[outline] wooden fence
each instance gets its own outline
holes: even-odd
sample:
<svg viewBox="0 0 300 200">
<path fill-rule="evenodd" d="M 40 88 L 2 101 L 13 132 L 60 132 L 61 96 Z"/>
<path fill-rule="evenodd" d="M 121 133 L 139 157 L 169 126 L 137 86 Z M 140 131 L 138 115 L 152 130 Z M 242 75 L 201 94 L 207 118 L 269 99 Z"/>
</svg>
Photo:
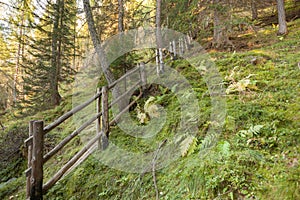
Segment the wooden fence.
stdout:
<svg viewBox="0 0 300 200">
<path fill-rule="evenodd" d="M 113 105 L 118 103 L 127 95 L 139 86 L 144 87 L 147 81 L 146 76 L 145 66 L 142 62 L 140 65 L 127 73 L 111 84 L 98 89 L 96 94 L 90 99 L 61 116 L 52 123 L 46 126 L 42 120 L 30 121 L 29 126 L 29 136 L 25 141 L 25 146 L 28 152 L 28 167 L 25 172 L 26 176 L 26 197 L 32 199 L 42 199 L 44 194 L 46 194 L 49 189 L 79 160 L 88 153 L 90 148 L 98 142 L 98 146 L 103 150 L 108 146 L 109 129 L 110 125 L 114 124 L 142 95 L 142 89 L 138 97 L 117 114 L 113 120 L 109 121 L 109 110 Z M 87 127 L 96 121 L 96 135 L 60 169 L 45 183 L 43 183 L 43 168 L 44 164 Z M 44 155 L 44 136 L 72 116 L 88 106 L 96 100 L 96 114 L 65 138 L 56 146 Z M 134 73 L 139 73 L 139 81 L 109 104 L 108 95 L 109 91 L 117 85 L 117 84 Z"/>
<path fill-rule="evenodd" d="M 46 194 L 50 188 L 75 166 L 76 162 L 87 157 L 92 151 L 88 151 L 98 142 L 101 151 L 108 147 L 109 128 L 112 124 L 116 123 L 121 116 L 123 114 L 142 96 L 142 92 L 145 88 L 147 81 L 145 66 L 142 62 L 137 67 L 130 71 L 114 82 L 107 86 L 98 89 L 96 93 L 93 97 L 64 114 L 57 119 L 52 123 L 46 126 L 42 120 L 32 121 L 29 122 L 29 136 L 25 141 L 25 146 L 28 152 L 28 167 L 25 172 L 26 176 L 26 195 L 27 199 L 39 200 L 43 198 L 43 194 Z M 62 149 L 66 145 L 86 128 L 96 121 L 96 135 L 78 152 L 59 170 L 45 183 L 43 183 L 43 167 L 45 163 Z M 72 116 L 88 106 L 96 100 L 96 114 L 65 138 L 56 146 L 44 155 L 44 136 Z M 109 91 L 113 88 L 120 82 L 124 80 L 131 75 L 139 71 L 139 81 L 109 104 L 108 95 Z M 134 90 L 140 85 L 142 89 L 138 97 L 117 114 L 113 120 L 109 121 L 109 110 L 112 106 L 120 101 L 128 94 Z M 169 43 L 169 50 L 172 60 L 177 59 L 177 55 L 182 57 L 186 50 L 190 48 L 191 42 L 191 38 L 188 36 Z M 158 75 L 164 71 L 163 53 L 163 49 L 156 49 L 156 70 Z"/>
</svg>

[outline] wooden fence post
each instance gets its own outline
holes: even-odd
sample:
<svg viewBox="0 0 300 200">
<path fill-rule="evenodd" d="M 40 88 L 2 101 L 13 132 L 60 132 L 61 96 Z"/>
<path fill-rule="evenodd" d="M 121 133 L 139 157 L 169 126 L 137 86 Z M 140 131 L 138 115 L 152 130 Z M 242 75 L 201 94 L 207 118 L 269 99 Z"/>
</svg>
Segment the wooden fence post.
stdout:
<svg viewBox="0 0 300 200">
<path fill-rule="evenodd" d="M 145 68 L 145 65 L 142 61 L 139 66 L 140 74 L 142 89 L 145 90 L 146 88 L 147 80 Z"/>
<path fill-rule="evenodd" d="M 96 113 L 97 111 L 96 115 L 97 114 L 101 112 L 101 95 L 97 98 L 96 103 Z M 96 121 L 96 136 L 100 131 L 100 127 L 101 121 L 100 116 L 99 116 Z M 100 88 L 97 88 L 97 94 L 100 93 Z"/>
<path fill-rule="evenodd" d="M 30 199 L 35 200 L 42 200 L 43 198 L 43 156 L 44 136 L 44 130 L 43 132 L 44 122 L 40 120 L 38 121 L 34 121 L 33 124 L 33 135 L 32 156 L 32 165 L 31 184 Z"/>
<path fill-rule="evenodd" d="M 109 141 L 108 143 L 109 131 L 109 114 L 108 97 L 108 88 L 109 87 L 105 86 L 103 87 L 102 88 L 102 136 L 100 137 L 101 141 L 100 145 L 102 148 L 102 150 L 104 150 L 108 147 Z"/>
<path fill-rule="evenodd" d="M 159 48 L 159 62 L 160 64 L 159 73 L 164 73 L 164 66 L 163 57 L 163 53 L 162 48 Z"/>
<path fill-rule="evenodd" d="M 173 52 L 172 43 L 173 42 L 169 42 L 169 52 L 172 53 Z"/>
<path fill-rule="evenodd" d="M 176 60 L 177 56 L 176 51 L 176 43 L 174 39 L 172 42 L 173 46 L 172 44 L 173 50 L 173 60 Z"/>
<path fill-rule="evenodd" d="M 184 37 L 185 48 L 186 50 L 190 50 L 190 48 L 188 40 L 188 36 Z"/>
<path fill-rule="evenodd" d="M 181 42 L 181 38 L 179 38 L 178 41 L 178 52 L 179 56 L 182 56 L 182 51 Z"/>
<path fill-rule="evenodd" d="M 184 52 L 184 42 L 183 38 L 179 38 L 179 52 L 180 56 L 183 56 Z"/>
<path fill-rule="evenodd" d="M 27 167 L 29 168 L 31 167 L 32 155 L 32 143 L 27 146 L 26 145 L 27 151 Z M 28 176 L 27 174 L 26 181 L 26 198 L 28 199 L 30 197 L 31 183 L 31 172 Z M 34 121 L 30 121 L 29 124 L 29 136 L 30 138 L 33 134 L 33 125 Z"/>
<path fill-rule="evenodd" d="M 159 50 L 158 49 L 154 50 L 156 51 L 156 71 L 158 76 L 160 72 L 160 68 L 159 70 L 160 66 L 159 68 L 160 61 L 159 56 Z"/>
</svg>

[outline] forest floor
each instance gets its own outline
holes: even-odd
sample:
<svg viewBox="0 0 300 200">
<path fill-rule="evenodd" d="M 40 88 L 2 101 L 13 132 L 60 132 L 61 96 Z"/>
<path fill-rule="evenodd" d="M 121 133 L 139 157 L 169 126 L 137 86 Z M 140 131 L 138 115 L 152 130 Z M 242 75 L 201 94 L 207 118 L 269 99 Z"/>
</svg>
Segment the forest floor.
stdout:
<svg viewBox="0 0 300 200">
<path fill-rule="evenodd" d="M 181 73 L 189 81 L 199 100 L 200 116 L 199 130 L 193 140 L 187 143 L 181 142 L 179 150 L 181 154 L 180 158 L 163 169 L 156 171 L 156 182 L 158 193 L 161 199 L 291 199 L 300 199 L 300 166 L 300 95 L 300 69 L 297 64 L 300 60 L 300 19 L 293 19 L 288 24 L 289 34 L 285 36 L 276 36 L 277 27 L 272 25 L 261 27 L 256 32 L 250 31 L 240 35 L 236 40 L 240 47 L 236 51 L 227 52 L 210 49 L 208 53 L 214 61 L 223 79 L 223 83 L 226 88 L 226 95 L 227 113 L 222 133 L 216 145 L 204 155 L 200 148 L 208 128 L 213 122 L 210 118 L 211 99 L 207 92 L 206 84 L 199 72 L 183 60 L 175 61 L 171 66 Z M 91 156 L 50 190 L 44 199 L 155 199 L 155 185 L 153 181 L 153 173 L 146 173 L 142 174 L 125 172 L 108 167 L 98 161 L 95 157 Z M 72 96 L 68 93 L 61 105 L 52 110 L 44 111 L 32 116 L 18 119 L 12 114 L 7 115 L 7 120 L 2 122 L 6 127 L 5 131 L 0 132 L 1 163 L 0 174 L 0 199 L 25 199 L 25 177 L 24 173 L 26 162 L 21 147 L 27 135 L 27 123 L 33 119 L 43 119 L 48 123 L 72 108 Z M 122 130 L 116 126 L 112 128 L 111 140 L 122 147 L 135 152 L 156 149 L 162 139 L 170 137 L 178 128 L 180 121 L 178 114 L 181 106 L 171 91 L 159 86 L 154 94 L 155 103 L 165 107 L 168 115 L 165 125 L 155 140 L 148 142 L 133 140 L 130 136 L 122 134 Z M 79 137 L 69 145 L 45 166 L 45 175 L 46 179 L 85 144 Z M 74 121 L 69 121 L 48 135 L 46 139 L 46 146 L 48 150 L 75 129 Z M 146 97 L 138 103 L 141 108 L 150 97 Z M 133 110 L 132 115 L 137 115 Z"/>
</svg>

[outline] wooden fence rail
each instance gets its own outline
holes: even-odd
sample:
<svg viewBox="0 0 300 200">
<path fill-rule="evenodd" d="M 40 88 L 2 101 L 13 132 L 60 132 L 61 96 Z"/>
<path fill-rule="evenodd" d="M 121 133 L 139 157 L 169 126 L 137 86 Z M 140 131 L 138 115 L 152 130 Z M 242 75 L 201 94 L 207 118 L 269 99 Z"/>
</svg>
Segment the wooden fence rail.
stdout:
<svg viewBox="0 0 300 200">
<path fill-rule="evenodd" d="M 87 153 L 90 148 L 98 142 L 98 146 L 102 151 L 108 147 L 109 127 L 119 119 L 121 115 L 127 111 L 142 95 L 141 94 L 133 101 L 119 112 L 115 118 L 109 121 L 109 110 L 112 106 L 120 101 L 139 86 L 144 88 L 146 78 L 146 74 L 143 63 L 121 77 L 117 80 L 107 86 L 102 87 L 102 89 L 99 88 L 94 96 L 61 116 L 53 122 L 44 127 L 44 122 L 40 120 L 38 121 L 30 121 L 29 126 L 29 137 L 24 142 L 28 152 L 28 167 L 25 172 L 26 176 L 26 193 L 27 199 L 31 199 L 38 200 L 43 198 L 43 194 L 46 194 L 51 187 L 59 180 L 63 177 L 68 170 Z M 48 160 L 54 156 L 80 133 L 95 121 L 96 121 L 96 136 L 93 138 L 60 169 L 43 185 L 43 166 Z M 44 155 L 44 136 L 72 116 L 88 106 L 96 100 L 96 114 L 89 119 L 61 141 L 52 149 Z M 134 73 L 139 73 L 139 81 L 126 91 L 115 99 L 110 104 L 108 99 L 109 91 L 114 88 L 117 84 Z"/>
<path fill-rule="evenodd" d="M 120 118 L 136 101 L 142 97 L 142 91 L 146 89 L 147 79 L 145 67 L 145 63 L 140 63 L 137 67 L 128 72 L 112 83 L 99 89 L 98 87 L 96 94 L 85 102 L 77 106 L 64 114 L 48 125 L 44 127 L 44 122 L 40 120 L 38 121 L 29 121 L 29 137 L 24 142 L 28 152 L 28 167 L 25 172 L 26 178 L 26 199 L 38 200 L 43 199 L 43 194 L 46 194 L 51 187 L 58 181 L 82 159 L 86 158 L 92 151 L 88 151 L 98 142 L 98 146 L 101 151 L 107 148 L 109 144 L 109 131 L 110 126 L 116 123 Z M 73 139 L 81 133 L 81 132 L 95 121 L 96 121 L 96 135 L 60 169 L 43 185 L 43 165 L 69 143 Z M 44 155 L 44 136 L 62 123 L 94 102 L 96 100 L 96 111 L 95 115 L 85 122 L 78 128 L 62 140 L 52 149 Z M 116 85 L 130 76 L 135 73 L 139 73 L 139 81 L 126 91 L 111 102 L 109 104 L 108 97 L 109 90 L 113 89 Z M 142 88 L 137 98 L 131 102 L 116 115 L 115 118 L 109 121 L 109 110 L 113 105 L 117 103 L 138 87 L 139 86 Z M 176 41 L 174 40 L 169 43 L 169 50 L 172 60 L 177 59 L 177 55 L 183 56 L 185 50 L 191 48 L 191 39 L 189 36 Z M 156 70 L 158 75 L 164 71 L 163 54 L 162 49 L 157 49 L 156 54 Z M 145 62 L 147 63 L 154 58 L 154 57 Z"/>
</svg>

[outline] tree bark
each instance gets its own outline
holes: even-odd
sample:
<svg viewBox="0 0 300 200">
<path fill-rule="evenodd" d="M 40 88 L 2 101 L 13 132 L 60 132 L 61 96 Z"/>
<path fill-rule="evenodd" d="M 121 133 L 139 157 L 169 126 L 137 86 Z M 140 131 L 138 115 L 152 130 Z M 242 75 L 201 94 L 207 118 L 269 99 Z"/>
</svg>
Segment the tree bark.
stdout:
<svg viewBox="0 0 300 200">
<path fill-rule="evenodd" d="M 89 0 L 83 0 L 84 9 L 86 16 L 87 21 L 90 34 L 97 55 L 100 61 L 102 70 L 106 79 L 108 83 L 109 84 L 115 81 L 114 75 L 113 74 L 109 68 L 109 66 L 107 62 L 106 57 L 96 30 L 92 12 Z M 116 98 L 121 95 L 121 93 L 120 88 L 116 85 L 112 92 L 114 98 Z M 125 106 L 126 102 L 124 101 L 119 101 L 118 104 L 119 111 L 122 111 Z"/>
<path fill-rule="evenodd" d="M 251 6 L 252 20 L 254 20 L 258 19 L 258 12 L 257 7 L 256 0 L 251 0 Z"/>
<path fill-rule="evenodd" d="M 213 1 L 214 7 L 213 13 L 214 17 L 214 21 L 213 19 L 214 24 L 213 41 L 212 45 L 216 48 L 223 48 L 227 46 L 233 47 L 234 46 L 230 40 L 229 39 L 227 32 L 227 27 L 226 23 L 228 16 L 228 14 L 220 8 L 221 4 L 221 1 L 219 0 L 215 0 Z"/>
<path fill-rule="evenodd" d="M 18 86 L 19 82 L 20 64 L 20 60 L 22 57 L 23 56 L 21 52 L 23 50 L 24 46 L 23 40 L 24 32 L 24 23 L 25 19 L 24 15 L 25 13 L 24 9 L 22 9 L 21 14 L 21 23 L 19 27 L 19 36 L 20 40 L 18 42 L 18 46 L 16 58 L 17 59 L 16 61 L 15 70 L 13 86 L 13 102 L 15 105 L 18 100 Z M 22 6 L 24 7 L 25 2 L 24 1 Z"/>
<path fill-rule="evenodd" d="M 123 36 L 124 28 L 124 9 L 123 0 L 118 0 L 118 27 L 119 37 L 121 38 Z M 126 74 L 127 70 L 125 62 L 126 58 L 126 54 L 120 59 L 122 59 L 121 63 L 122 63 L 120 67 L 121 68 L 123 69 L 123 73 Z M 124 81 L 124 91 L 126 91 L 126 79 L 125 77 Z M 121 110 L 127 106 L 125 105 L 121 105 L 120 110 Z M 120 90 L 123 89 L 123 88 L 119 88 L 119 92 L 120 94 Z"/>
<path fill-rule="evenodd" d="M 156 21 L 155 19 L 156 25 L 156 35 L 157 51 L 157 55 L 156 53 L 157 59 L 157 72 L 159 73 L 163 73 L 164 71 L 163 54 L 162 52 L 163 44 L 161 29 L 161 7 L 162 1 L 160 0 L 156 0 Z"/>
<path fill-rule="evenodd" d="M 61 0 L 61 4 L 59 8 L 59 13 L 60 17 L 59 28 L 60 32 L 59 30 L 58 46 L 57 63 L 57 70 L 56 75 L 58 79 L 58 83 L 59 82 L 61 78 L 60 79 L 61 74 L 62 62 L 62 50 L 63 34 L 62 30 L 63 30 L 64 17 L 62 17 L 66 14 L 64 13 L 65 7 L 65 0 Z"/>
<path fill-rule="evenodd" d="M 157 28 L 156 36 L 157 46 L 158 48 L 162 48 L 163 44 L 162 43 L 161 25 L 161 0 L 157 0 L 156 3 L 156 30 Z"/>
<path fill-rule="evenodd" d="M 278 35 L 283 35 L 287 34 L 288 30 L 287 31 L 287 26 L 285 12 L 284 4 L 284 0 L 277 0 L 277 4 L 278 16 L 278 22 L 279 26 Z"/>
<path fill-rule="evenodd" d="M 120 33 L 124 31 L 124 11 L 123 0 L 118 0 L 118 13 L 119 11 L 118 16 L 118 30 Z"/>
<path fill-rule="evenodd" d="M 85 12 L 88 25 L 88 27 L 92 40 L 94 47 L 98 56 L 100 60 L 102 70 L 106 79 L 109 84 L 113 82 L 115 79 L 112 73 L 109 69 L 109 67 L 105 56 L 104 51 L 101 45 L 101 43 L 96 30 L 92 12 L 89 0 L 83 0 L 84 10 Z"/>
<path fill-rule="evenodd" d="M 56 3 L 56 10 L 52 33 L 52 51 L 51 66 L 49 79 L 50 87 L 50 92 L 51 98 L 50 100 L 51 106 L 55 106 L 59 104 L 61 99 L 61 97 L 58 91 L 58 44 L 59 24 L 60 12 L 61 0 L 59 0 Z"/>
</svg>

